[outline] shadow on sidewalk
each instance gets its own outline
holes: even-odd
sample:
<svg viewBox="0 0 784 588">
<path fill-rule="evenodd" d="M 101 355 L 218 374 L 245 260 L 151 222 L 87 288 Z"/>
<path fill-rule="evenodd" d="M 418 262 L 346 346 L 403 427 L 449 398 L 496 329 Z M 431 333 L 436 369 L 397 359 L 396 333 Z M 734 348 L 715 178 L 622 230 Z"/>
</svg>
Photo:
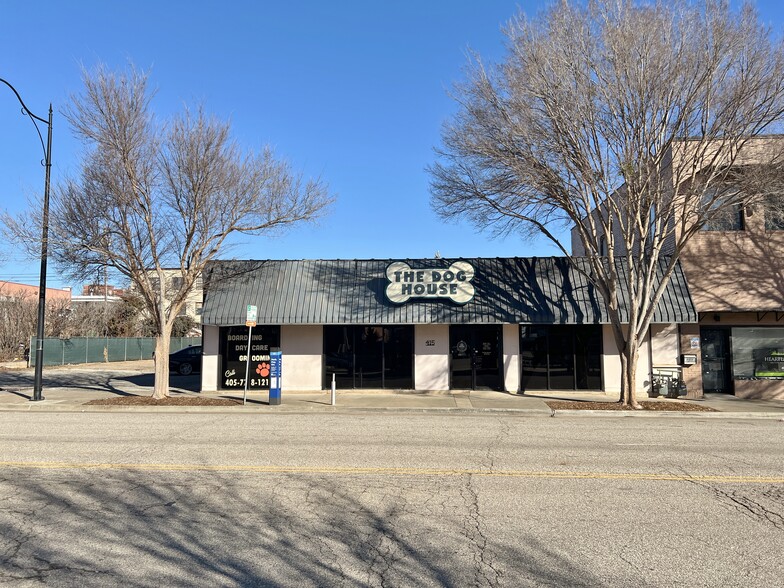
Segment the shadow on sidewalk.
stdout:
<svg viewBox="0 0 784 588">
<path fill-rule="evenodd" d="M 135 386 L 152 390 L 155 378 L 153 373 L 146 373 L 135 375 L 114 377 L 107 379 L 105 385 L 109 388 L 114 389 L 109 391 L 117 390 L 119 394 L 123 394 L 122 390 L 110 384 L 111 381 L 126 382 Z M 201 392 L 201 379 L 200 374 L 187 376 L 175 375 L 171 374 L 169 382 L 170 390 L 176 391 Z M 136 395 L 131 393 L 130 395 Z"/>
<path fill-rule="evenodd" d="M 28 400 L 32 400 L 32 396 L 33 395 L 24 393 L 19 390 L 8 389 L 6 388 L 2 388 L 1 390 Z"/>
<path fill-rule="evenodd" d="M 150 372 L 129 375 L 120 373 L 104 372 L 97 370 L 92 372 L 61 370 L 44 371 L 42 384 L 45 396 L 46 390 L 56 388 L 109 393 L 119 396 L 135 396 L 151 394 L 154 386 L 154 374 Z M 32 398 L 30 390 L 34 387 L 34 373 L 30 370 L 0 373 L 0 390 L 28 399 Z M 200 374 L 188 376 L 170 375 L 170 389 L 174 391 L 196 393 L 200 392 L 201 386 Z"/>
</svg>

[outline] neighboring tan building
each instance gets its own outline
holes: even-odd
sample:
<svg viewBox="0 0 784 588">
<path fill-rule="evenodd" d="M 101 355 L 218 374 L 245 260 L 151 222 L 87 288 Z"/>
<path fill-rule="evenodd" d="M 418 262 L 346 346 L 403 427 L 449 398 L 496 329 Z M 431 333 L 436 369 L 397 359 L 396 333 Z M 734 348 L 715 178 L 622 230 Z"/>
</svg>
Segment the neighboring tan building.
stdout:
<svg viewBox="0 0 784 588">
<path fill-rule="evenodd" d="M 707 392 L 723 392 L 746 398 L 784 398 L 784 256 L 784 220 L 773 207 L 759 205 L 749 209 L 736 211 L 720 221 L 707 226 L 692 238 L 680 258 L 699 319 L 699 325 L 682 325 L 681 333 L 691 340 L 699 336 L 698 362 L 687 381 Z"/>
<path fill-rule="evenodd" d="M 691 397 L 699 397 L 705 392 L 727 393 L 746 398 L 784 399 L 784 256 L 784 200 L 775 199 L 748 208 L 736 207 L 708 223 L 690 239 L 679 258 L 698 317 L 697 324 L 680 324 L 675 332 L 680 348 L 678 354 L 696 355 L 696 365 L 661 365 L 664 369 L 679 369 Z M 745 166 L 753 166 L 756 160 L 754 151 L 774 148 L 784 137 L 770 136 L 754 139 L 738 161 Z M 572 250 L 575 255 L 585 254 L 574 229 L 572 235 Z M 657 358 L 651 358 L 654 371 L 659 365 Z M 651 329 L 652 339 L 659 328 L 654 325 Z M 616 247 L 615 254 L 623 255 Z"/>
<path fill-rule="evenodd" d="M 180 312 L 180 316 L 188 316 L 199 326 L 201 321 L 203 299 L 202 282 L 201 275 L 196 280 Z M 181 269 L 177 268 L 166 268 L 164 271 L 166 280 L 170 281 L 168 291 L 175 291 L 179 289 L 182 283 Z M 149 273 L 154 284 L 157 283 L 158 278 L 152 269 Z"/>
</svg>

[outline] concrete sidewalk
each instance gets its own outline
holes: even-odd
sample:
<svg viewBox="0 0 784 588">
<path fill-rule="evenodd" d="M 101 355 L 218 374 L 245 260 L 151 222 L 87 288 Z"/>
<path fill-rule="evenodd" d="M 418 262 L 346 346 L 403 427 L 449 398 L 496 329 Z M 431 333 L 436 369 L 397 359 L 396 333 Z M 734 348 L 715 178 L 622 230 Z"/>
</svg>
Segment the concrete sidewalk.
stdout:
<svg viewBox="0 0 784 588">
<path fill-rule="evenodd" d="M 121 412 L 126 411 L 167 412 L 226 412 L 241 413 L 380 411 L 379 410 L 456 413 L 510 413 L 553 416 L 546 400 L 573 400 L 603 402 L 616 402 L 617 394 L 607 395 L 600 392 L 542 392 L 523 394 L 489 391 L 405 391 L 387 390 L 337 391 L 336 406 L 331 406 L 330 391 L 294 392 L 283 390 L 281 406 L 269 406 L 267 393 L 249 392 L 246 405 L 222 407 L 218 406 L 103 406 L 86 405 L 90 400 L 132 395 L 149 396 L 152 392 L 151 361 L 120 364 L 100 364 L 46 368 L 42 401 L 32 402 L 33 369 L 0 371 L 0 411 Z M 638 416 L 762 418 L 784 418 L 784 401 L 745 400 L 726 395 L 710 394 L 701 400 L 641 399 L 665 403 L 691 402 L 712 408 L 719 412 L 559 410 L 557 415 L 588 416 Z M 242 391 L 225 391 L 219 394 L 205 394 L 198 392 L 199 376 L 184 377 L 172 376 L 171 381 L 171 396 L 191 396 L 242 399 Z"/>
</svg>

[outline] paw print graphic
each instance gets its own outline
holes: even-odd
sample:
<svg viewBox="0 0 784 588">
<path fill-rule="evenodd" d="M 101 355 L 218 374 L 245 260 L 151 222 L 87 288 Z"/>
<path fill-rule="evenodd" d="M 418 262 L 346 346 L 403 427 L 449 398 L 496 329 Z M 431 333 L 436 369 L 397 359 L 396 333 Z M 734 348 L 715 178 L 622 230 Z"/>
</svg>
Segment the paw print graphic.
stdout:
<svg viewBox="0 0 784 588">
<path fill-rule="evenodd" d="M 257 374 L 262 377 L 266 377 L 269 376 L 270 372 L 269 364 L 265 362 L 263 362 L 257 366 L 256 371 Z"/>
</svg>

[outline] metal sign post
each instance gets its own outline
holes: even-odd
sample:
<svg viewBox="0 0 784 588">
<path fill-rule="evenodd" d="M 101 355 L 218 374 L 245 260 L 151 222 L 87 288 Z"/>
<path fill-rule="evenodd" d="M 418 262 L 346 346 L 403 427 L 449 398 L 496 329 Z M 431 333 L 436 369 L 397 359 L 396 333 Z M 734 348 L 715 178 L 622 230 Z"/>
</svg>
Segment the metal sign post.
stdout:
<svg viewBox="0 0 784 588">
<path fill-rule="evenodd" d="M 256 326 L 257 314 L 257 307 L 253 305 L 247 305 L 246 320 L 246 325 L 249 329 L 248 334 L 248 342 L 246 352 L 246 367 L 244 383 L 243 405 L 245 405 L 248 391 L 249 373 L 249 367 L 251 352 L 251 341 L 252 327 Z"/>
</svg>

